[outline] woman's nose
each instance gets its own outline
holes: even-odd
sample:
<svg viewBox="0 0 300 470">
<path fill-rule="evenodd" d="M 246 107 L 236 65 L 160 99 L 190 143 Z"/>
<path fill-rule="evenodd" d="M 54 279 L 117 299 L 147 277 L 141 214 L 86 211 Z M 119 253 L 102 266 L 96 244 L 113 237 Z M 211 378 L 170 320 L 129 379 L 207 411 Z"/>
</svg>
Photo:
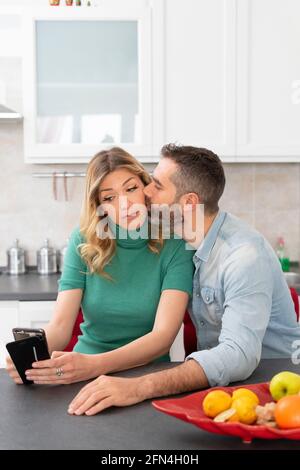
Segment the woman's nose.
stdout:
<svg viewBox="0 0 300 470">
<path fill-rule="evenodd" d="M 129 205 L 128 197 L 126 196 L 121 196 L 119 199 L 119 206 L 121 210 L 127 210 L 127 209 Z"/>
</svg>

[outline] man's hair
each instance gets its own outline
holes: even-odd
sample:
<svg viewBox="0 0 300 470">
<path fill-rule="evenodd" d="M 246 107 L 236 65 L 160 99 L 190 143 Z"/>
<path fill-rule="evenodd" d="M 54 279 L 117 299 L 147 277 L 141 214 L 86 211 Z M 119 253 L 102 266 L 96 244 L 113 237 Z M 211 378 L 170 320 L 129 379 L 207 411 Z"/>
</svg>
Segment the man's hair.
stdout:
<svg viewBox="0 0 300 470">
<path fill-rule="evenodd" d="M 199 195 L 200 203 L 204 204 L 205 213 L 210 214 L 217 212 L 219 200 L 224 190 L 225 184 L 225 176 L 223 166 L 219 157 L 211 151 L 205 148 L 200 148 L 189 146 L 176 145 L 171 143 L 162 147 L 161 152 L 162 156 L 170 159 L 177 164 L 178 170 L 172 175 L 171 179 L 177 189 L 176 196 L 177 201 L 182 195 L 193 192 Z"/>
</svg>

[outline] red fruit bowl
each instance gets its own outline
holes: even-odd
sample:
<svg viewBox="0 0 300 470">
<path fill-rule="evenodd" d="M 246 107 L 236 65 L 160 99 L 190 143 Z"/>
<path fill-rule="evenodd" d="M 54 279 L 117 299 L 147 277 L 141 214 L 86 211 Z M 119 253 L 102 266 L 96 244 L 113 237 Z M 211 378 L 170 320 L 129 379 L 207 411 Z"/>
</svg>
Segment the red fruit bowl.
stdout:
<svg viewBox="0 0 300 470">
<path fill-rule="evenodd" d="M 300 428 L 286 430 L 282 430 L 262 425 L 250 425 L 234 422 L 229 422 L 219 423 L 208 417 L 204 413 L 202 407 L 202 403 L 206 395 L 213 390 L 223 390 L 230 393 L 240 388 L 247 388 L 256 393 L 262 406 L 269 402 L 274 401 L 269 391 L 269 383 L 259 383 L 261 384 L 242 385 L 234 387 L 218 387 L 195 393 L 182 398 L 178 398 L 161 400 L 156 400 L 152 402 L 153 406 L 158 410 L 162 412 L 192 424 L 200 428 L 213 433 L 240 437 L 244 443 L 250 443 L 254 438 L 267 439 L 289 439 L 296 440 L 300 439 Z"/>
</svg>

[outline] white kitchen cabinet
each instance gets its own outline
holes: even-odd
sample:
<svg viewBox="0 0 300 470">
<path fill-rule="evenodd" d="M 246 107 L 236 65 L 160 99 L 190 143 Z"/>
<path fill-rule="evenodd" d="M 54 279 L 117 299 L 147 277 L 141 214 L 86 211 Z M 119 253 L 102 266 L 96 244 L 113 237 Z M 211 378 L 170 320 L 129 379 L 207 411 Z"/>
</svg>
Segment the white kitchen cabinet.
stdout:
<svg viewBox="0 0 300 470">
<path fill-rule="evenodd" d="M 119 144 L 144 162 L 157 161 L 160 147 L 168 141 L 211 148 L 225 161 L 300 161 L 300 57 L 299 34 L 300 1 L 293 0 L 101 0 L 96 7 L 67 8 L 62 5 L 58 8 L 24 8 L 23 66 L 24 126 L 25 161 L 29 163 L 87 163 L 98 150 Z M 9 55 L 11 47 L 18 48 L 10 54 L 18 56 L 21 45 L 16 36 L 15 46 L 8 41 L 0 41 L 0 54 Z M 6 29 L 18 31 L 18 20 L 10 14 L 10 22 L 2 22 Z"/>
<path fill-rule="evenodd" d="M 23 58 L 24 126 L 24 140 L 25 162 L 30 163 L 84 163 L 89 161 L 95 153 L 114 145 L 121 146 L 145 162 L 153 160 L 154 149 L 158 148 L 163 138 L 162 57 L 163 2 L 159 0 L 102 0 L 99 7 L 63 8 L 24 9 L 24 54 Z"/>
<path fill-rule="evenodd" d="M 15 327 L 38 328 L 44 328 L 51 318 L 54 310 L 55 301 L 0 301 L 0 367 L 5 367 L 5 359 L 8 354 L 5 345 L 9 342 L 14 341 L 12 330 Z"/>
<path fill-rule="evenodd" d="M 235 161 L 235 56 L 236 4 L 235 0 L 167 0 L 165 14 L 166 67 L 165 71 L 166 95 L 166 142 L 178 142 L 183 144 L 210 148 L 220 155 L 224 161 Z"/>
<path fill-rule="evenodd" d="M 22 327 L 31 328 L 44 328 L 50 320 L 53 314 L 55 303 L 55 301 L 25 301 L 27 302 L 19 301 L 18 318 L 18 326 Z"/>
<path fill-rule="evenodd" d="M 14 341 L 12 333 L 12 328 L 16 327 L 18 323 L 18 301 L 0 301 L 0 368 L 5 367 L 6 363 L 5 359 L 8 354 L 5 346 L 9 342 Z"/>
<path fill-rule="evenodd" d="M 22 9 L 16 6 L 12 7 L 6 6 L 4 7 L 0 5 L 0 58 L 7 57 L 11 58 L 16 57 L 20 58 L 22 56 L 21 23 L 21 17 Z"/>
<path fill-rule="evenodd" d="M 300 134 L 299 130 L 300 116 L 300 35 L 299 31 L 300 5 L 299 0 L 242 0 L 237 2 L 237 156 L 239 161 L 300 161 Z"/>
</svg>

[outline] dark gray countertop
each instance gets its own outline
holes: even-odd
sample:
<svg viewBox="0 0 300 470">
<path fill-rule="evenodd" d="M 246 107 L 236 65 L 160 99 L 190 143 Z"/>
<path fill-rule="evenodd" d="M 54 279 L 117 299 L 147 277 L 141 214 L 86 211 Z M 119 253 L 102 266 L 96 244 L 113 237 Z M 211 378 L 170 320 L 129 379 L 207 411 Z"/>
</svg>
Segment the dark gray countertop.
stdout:
<svg viewBox="0 0 300 470">
<path fill-rule="evenodd" d="M 56 300 L 58 287 L 57 282 L 61 275 L 61 273 L 46 275 L 39 275 L 35 269 L 31 269 L 26 273 L 18 276 L 6 274 L 5 272 L 1 272 L 0 277 L 0 301 L 7 300 L 12 300 L 29 301 Z"/>
<path fill-rule="evenodd" d="M 57 283 L 62 273 L 47 275 L 39 275 L 34 267 L 30 267 L 27 273 L 19 276 L 11 275 L 6 274 L 0 266 L 0 301 L 9 300 L 31 301 L 56 300 L 58 287 Z M 299 266 L 291 266 L 291 271 L 296 272 L 300 272 Z M 300 296 L 300 285 L 294 286 Z"/>
<path fill-rule="evenodd" d="M 241 449 L 300 449 L 300 441 L 278 440 L 255 440 L 250 444 L 245 444 L 238 438 L 224 436 L 208 433 L 192 425 L 157 411 L 149 401 L 130 407 L 109 409 L 93 417 L 83 416 L 79 417 L 67 415 L 67 408 L 70 401 L 85 383 L 80 383 L 64 386 L 17 386 L 9 378 L 3 368 L 0 372 L 0 388 L 1 392 L 0 411 L 0 449 L 65 449 L 124 450 L 151 449 L 164 450 Z M 282 360 L 263 360 L 251 378 L 243 383 L 251 383 L 269 381 L 275 373 L 284 370 L 300 372 L 300 366 L 293 365 L 289 359 Z M 167 367 L 174 367 L 175 363 L 152 365 L 117 374 L 130 377 Z"/>
</svg>

